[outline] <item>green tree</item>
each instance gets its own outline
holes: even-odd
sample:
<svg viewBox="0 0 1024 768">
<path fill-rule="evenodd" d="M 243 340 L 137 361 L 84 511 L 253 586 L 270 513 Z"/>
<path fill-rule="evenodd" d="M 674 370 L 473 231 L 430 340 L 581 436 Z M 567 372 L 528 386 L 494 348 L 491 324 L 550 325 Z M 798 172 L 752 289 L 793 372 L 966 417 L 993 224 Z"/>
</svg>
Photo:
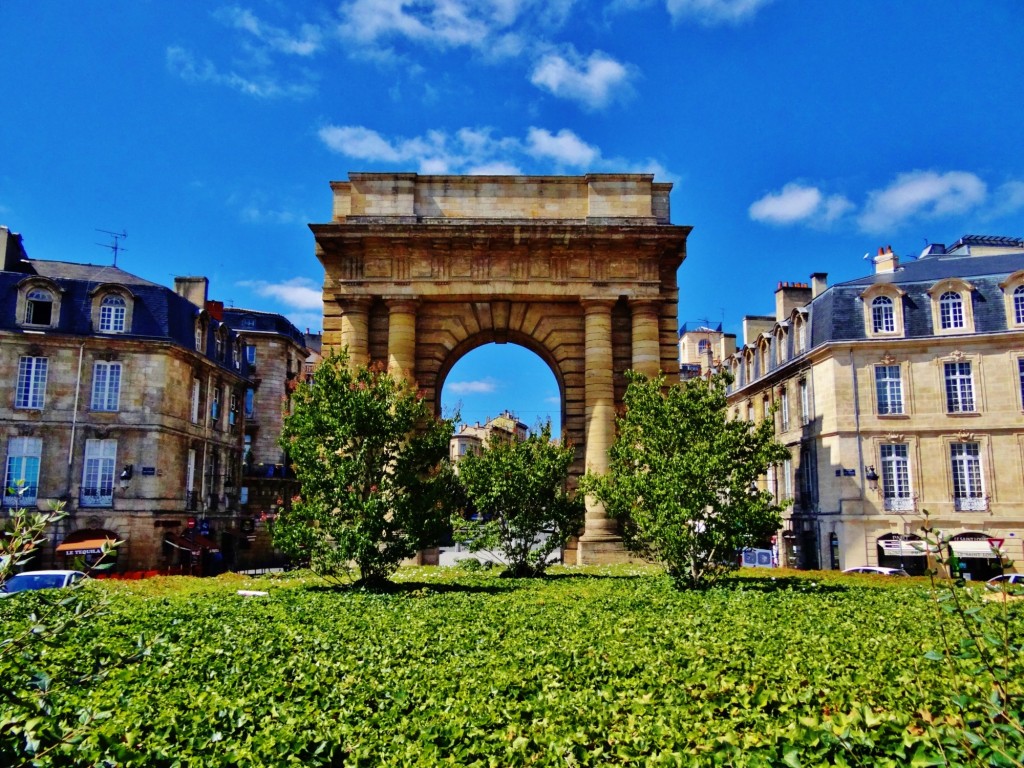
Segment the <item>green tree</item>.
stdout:
<svg viewBox="0 0 1024 768">
<path fill-rule="evenodd" d="M 274 543 L 292 557 L 308 563 L 315 573 L 334 582 L 351 576 L 353 566 L 358 570 L 359 585 L 384 583 L 402 561 L 423 548 L 434 544 L 443 532 L 449 515 L 447 501 L 454 479 L 447 457 L 454 421 L 437 419 L 411 386 L 376 367 L 349 368 L 347 352 L 329 355 L 316 370 L 312 384 L 299 384 L 291 399 L 291 412 L 285 419 L 281 441 L 301 485 L 301 493 L 275 524 Z"/>
<path fill-rule="evenodd" d="M 526 576 L 542 574 L 546 567 L 549 556 L 580 529 L 583 519 L 583 504 L 566 490 L 569 469 L 574 457 L 574 448 L 551 442 L 551 426 L 550 422 L 521 442 L 493 437 L 479 455 L 470 453 L 461 458 L 458 465 L 458 477 L 477 519 L 467 519 L 457 513 L 453 518 L 454 538 L 474 550 L 487 550 L 499 554 L 507 566 L 509 575 Z"/>
<path fill-rule="evenodd" d="M 619 434 L 610 452 L 610 471 L 602 476 L 587 474 L 581 483 L 582 490 L 603 502 L 609 513 L 621 521 L 627 546 L 644 556 L 662 563 L 679 588 L 698 588 L 711 585 L 724 574 L 738 567 L 738 550 L 758 544 L 780 527 L 782 506 L 774 502 L 771 492 L 757 488 L 757 481 L 773 465 L 790 456 L 786 448 L 774 440 L 774 427 L 770 417 L 759 424 L 727 418 L 726 373 L 707 380 L 698 378 L 666 388 L 664 376 L 652 379 L 629 371 L 624 415 L 617 420 Z"/>
</svg>

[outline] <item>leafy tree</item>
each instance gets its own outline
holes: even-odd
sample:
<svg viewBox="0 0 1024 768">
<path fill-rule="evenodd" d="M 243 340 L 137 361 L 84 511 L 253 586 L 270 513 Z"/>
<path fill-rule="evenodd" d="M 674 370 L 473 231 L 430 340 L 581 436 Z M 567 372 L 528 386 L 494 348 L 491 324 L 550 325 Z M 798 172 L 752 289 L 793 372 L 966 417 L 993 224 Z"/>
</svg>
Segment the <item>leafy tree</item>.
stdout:
<svg viewBox="0 0 1024 768">
<path fill-rule="evenodd" d="M 521 442 L 493 436 L 479 455 L 470 453 L 461 458 L 458 465 L 459 480 L 478 519 L 466 519 L 458 514 L 453 519 L 454 538 L 475 550 L 498 552 L 508 567 L 507 574 L 518 576 L 540 575 L 545 570 L 549 556 L 580 529 L 583 519 L 583 504 L 565 489 L 568 475 L 575 451 L 571 446 L 551 442 L 551 426 L 550 422 Z"/>
<path fill-rule="evenodd" d="M 277 522 L 274 532 L 275 544 L 292 557 L 308 563 L 314 572 L 331 581 L 349 577 L 354 563 L 359 575 L 359 585 L 384 583 L 403 560 L 437 541 L 448 519 L 447 498 L 454 481 L 447 457 L 454 421 L 436 419 L 409 383 L 396 379 L 377 366 L 350 369 L 346 351 L 326 358 L 316 370 L 312 384 L 299 384 L 291 399 L 291 412 L 285 419 L 281 440 L 301 484 L 301 493 Z"/>
<path fill-rule="evenodd" d="M 679 588 L 698 588 L 711 585 L 725 573 L 738 567 L 737 550 L 757 544 L 780 528 L 782 506 L 775 503 L 770 492 L 755 485 L 769 467 L 789 457 L 787 448 L 776 442 L 771 418 L 757 424 L 727 418 L 726 373 L 707 380 L 698 378 L 667 388 L 663 376 L 651 379 L 629 371 L 624 414 L 618 421 L 618 436 L 610 452 L 610 471 L 604 476 L 586 475 L 580 488 L 604 502 L 609 513 L 621 520 L 627 547 L 663 564 Z"/>
</svg>

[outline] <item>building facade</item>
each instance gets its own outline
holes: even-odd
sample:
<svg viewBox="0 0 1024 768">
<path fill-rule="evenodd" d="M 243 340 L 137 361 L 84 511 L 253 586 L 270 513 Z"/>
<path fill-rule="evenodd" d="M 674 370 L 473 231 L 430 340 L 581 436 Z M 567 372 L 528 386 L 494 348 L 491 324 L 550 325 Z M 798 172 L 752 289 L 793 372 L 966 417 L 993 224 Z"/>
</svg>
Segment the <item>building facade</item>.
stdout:
<svg viewBox="0 0 1024 768">
<path fill-rule="evenodd" d="M 810 283 L 780 283 L 776 291 L 776 316 L 744 318 L 744 345 L 722 363 L 735 376 L 728 399 L 735 418 L 774 418 L 778 438 L 790 448 L 791 459 L 770 472 L 765 482 L 781 498 L 792 499 L 778 543 L 781 564 L 801 568 L 843 568 L 861 565 L 900 566 L 919 574 L 927 567 L 919 536 L 925 510 L 935 527 L 951 537 L 960 573 L 976 580 L 1000 572 L 990 547 L 1000 544 L 1011 560 L 1022 561 L 1024 534 L 1024 239 L 966 236 L 951 246 L 931 245 L 917 259 L 902 264 L 891 249 L 879 249 L 873 275 L 828 287 L 825 274 L 812 274 Z"/>
<path fill-rule="evenodd" d="M 489 419 L 482 425 L 478 422 L 473 425 L 463 424 L 459 430 L 450 440 L 450 461 L 455 462 L 468 453 L 478 454 L 493 440 L 509 442 L 515 441 L 520 442 L 527 440 L 528 426 L 518 419 L 511 411 L 505 410 L 498 416 Z"/>
<path fill-rule="evenodd" d="M 118 540 L 117 570 L 171 570 L 194 573 L 215 572 L 231 562 L 239 529 L 239 481 L 244 423 L 242 404 L 248 382 L 241 340 L 223 321 L 221 305 L 206 300 L 206 278 L 179 278 L 174 291 L 113 267 L 29 259 L 20 236 L 0 227 L 0 372 L 6 385 L 0 391 L 0 449 L 3 453 L 5 513 L 16 506 L 52 509 L 62 503 L 68 513 L 39 555 L 38 565 L 70 565 L 95 558 L 104 539 Z"/>
</svg>

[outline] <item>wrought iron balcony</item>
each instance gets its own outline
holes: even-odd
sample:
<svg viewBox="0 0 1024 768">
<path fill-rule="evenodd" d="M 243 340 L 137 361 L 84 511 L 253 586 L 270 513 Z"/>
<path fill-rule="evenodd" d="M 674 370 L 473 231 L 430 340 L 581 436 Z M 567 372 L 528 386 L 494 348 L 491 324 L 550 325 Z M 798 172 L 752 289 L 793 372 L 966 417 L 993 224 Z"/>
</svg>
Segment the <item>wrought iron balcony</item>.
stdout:
<svg viewBox="0 0 1024 768">
<path fill-rule="evenodd" d="M 101 487 L 82 487 L 80 490 L 79 507 L 113 507 L 113 486 L 103 486 Z"/>
</svg>

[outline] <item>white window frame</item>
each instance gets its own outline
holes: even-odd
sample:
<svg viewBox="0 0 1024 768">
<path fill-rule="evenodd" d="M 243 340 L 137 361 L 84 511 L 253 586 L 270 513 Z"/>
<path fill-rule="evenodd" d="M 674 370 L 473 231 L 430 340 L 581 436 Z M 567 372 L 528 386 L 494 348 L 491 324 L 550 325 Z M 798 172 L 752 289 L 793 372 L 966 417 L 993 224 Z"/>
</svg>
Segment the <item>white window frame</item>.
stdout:
<svg viewBox="0 0 1024 768">
<path fill-rule="evenodd" d="M 111 507 L 113 503 L 113 493 L 117 453 L 117 439 L 87 439 L 86 441 L 80 492 L 80 507 Z"/>
<path fill-rule="evenodd" d="M 100 305 L 99 320 L 99 331 L 103 333 L 124 333 L 126 329 L 127 303 L 123 296 L 111 293 L 103 298 Z"/>
<path fill-rule="evenodd" d="M 1024 285 L 1020 285 L 1015 288 L 1012 295 L 1013 308 L 1015 324 L 1020 325 L 1024 324 Z"/>
<path fill-rule="evenodd" d="M 901 415 L 905 414 L 903 401 L 901 371 L 899 364 L 890 365 L 880 364 L 875 366 L 875 377 L 877 408 L 878 415 Z"/>
<path fill-rule="evenodd" d="M 193 377 L 191 408 L 191 423 L 196 424 L 200 423 L 201 390 L 201 382 L 199 378 Z"/>
<path fill-rule="evenodd" d="M 913 511 L 913 499 L 910 476 L 909 451 L 908 445 L 904 443 L 882 443 L 880 449 L 883 493 L 886 511 Z"/>
<path fill-rule="evenodd" d="M 37 288 L 30 288 L 26 294 L 25 306 L 24 325 L 40 327 L 52 327 L 54 324 L 56 304 L 55 298 L 52 292 L 45 288 Z M 49 319 L 45 322 L 38 322 L 34 320 L 34 310 L 37 303 L 42 304 L 49 304 Z"/>
<path fill-rule="evenodd" d="M 119 400 L 122 376 L 122 364 L 118 362 L 95 361 L 94 365 L 91 401 L 91 410 L 98 411 L 115 412 L 119 411 Z"/>
<path fill-rule="evenodd" d="M 19 360 L 18 377 L 16 385 L 15 408 L 23 409 L 42 410 L 45 406 L 45 399 L 48 369 L 48 357 L 21 356 Z"/>
<path fill-rule="evenodd" d="M 896 329 L 895 312 L 894 301 L 890 296 L 876 296 L 872 301 L 871 305 L 872 319 L 872 327 L 873 333 L 895 333 Z"/>
<path fill-rule="evenodd" d="M 790 426 L 790 415 L 788 389 L 783 389 L 779 395 L 780 408 L 781 430 L 784 432 L 789 430 Z"/>
<path fill-rule="evenodd" d="M 799 387 L 801 406 L 801 414 L 802 424 L 806 424 L 810 422 L 810 406 L 809 389 L 806 379 L 799 381 Z"/>
<path fill-rule="evenodd" d="M 972 366 L 970 361 L 945 361 L 943 371 L 947 413 L 975 413 L 977 408 L 974 395 Z"/>
<path fill-rule="evenodd" d="M 787 458 L 783 460 L 783 493 L 782 500 L 788 500 L 793 498 L 793 471 L 791 458 Z"/>
<path fill-rule="evenodd" d="M 947 330 L 962 329 L 966 327 L 963 296 L 957 291 L 950 290 L 943 293 L 939 298 L 940 320 L 940 329 Z"/>
<path fill-rule="evenodd" d="M 13 437 L 8 439 L 7 458 L 6 457 L 3 493 L 3 507 L 28 507 L 35 506 L 37 501 L 42 449 L 42 439 L 34 437 Z"/>
<path fill-rule="evenodd" d="M 245 355 L 246 361 L 248 365 L 255 365 L 257 360 L 257 350 L 255 345 L 251 344 L 246 344 L 245 349 Z"/>
<path fill-rule="evenodd" d="M 957 511 L 979 511 L 987 508 L 981 461 L 980 443 L 974 442 L 955 442 L 950 444 L 950 454 L 954 502 Z"/>
</svg>

